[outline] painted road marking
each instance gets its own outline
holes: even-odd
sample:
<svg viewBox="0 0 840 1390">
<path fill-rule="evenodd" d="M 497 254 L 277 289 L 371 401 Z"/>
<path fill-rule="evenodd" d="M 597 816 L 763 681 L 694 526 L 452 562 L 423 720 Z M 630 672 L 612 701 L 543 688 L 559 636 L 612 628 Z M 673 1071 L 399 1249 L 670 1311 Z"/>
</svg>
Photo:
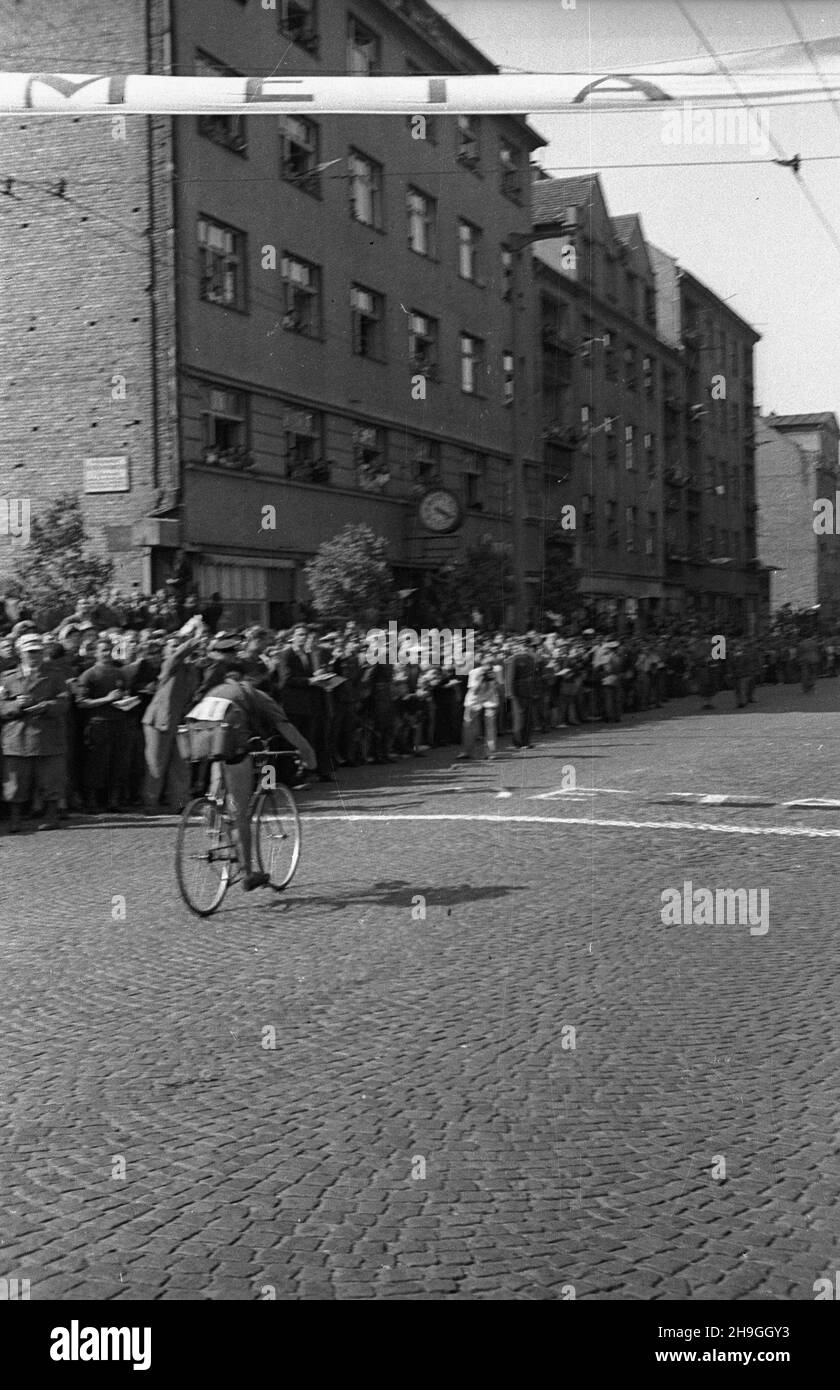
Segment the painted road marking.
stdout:
<svg viewBox="0 0 840 1390">
<path fill-rule="evenodd" d="M 798 808 L 813 809 L 836 809 L 840 808 L 840 800 L 836 799 L 818 798 L 806 798 L 808 799 L 795 800 L 783 803 L 785 809 Z"/>
<path fill-rule="evenodd" d="M 732 793 L 728 794 L 712 793 L 674 792 L 664 796 L 651 799 L 651 804 L 674 804 L 685 803 L 701 805 L 729 806 L 742 807 L 771 807 L 779 804 L 773 799 L 755 795 Z"/>
<path fill-rule="evenodd" d="M 638 793 L 630 790 L 600 787 L 583 787 L 579 786 L 574 788 L 563 788 L 532 796 L 528 798 L 538 800 L 565 797 L 573 797 L 579 795 L 625 795 L 629 796 L 638 795 Z"/>
<path fill-rule="evenodd" d="M 840 828 L 757 826 L 669 821 L 657 822 L 606 819 L 586 817 L 563 817 L 528 815 L 429 813 L 351 813 L 341 814 L 306 812 L 300 818 L 315 822 L 355 822 L 368 821 L 376 823 L 393 822 L 464 822 L 505 824 L 568 825 L 635 830 L 656 830 L 796 838 L 840 838 Z"/>
</svg>

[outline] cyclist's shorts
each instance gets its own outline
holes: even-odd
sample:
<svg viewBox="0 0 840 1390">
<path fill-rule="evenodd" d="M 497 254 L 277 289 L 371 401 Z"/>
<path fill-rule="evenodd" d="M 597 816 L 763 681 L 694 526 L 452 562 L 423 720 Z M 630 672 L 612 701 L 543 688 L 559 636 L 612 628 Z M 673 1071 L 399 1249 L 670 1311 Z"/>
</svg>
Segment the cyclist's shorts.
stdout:
<svg viewBox="0 0 840 1390">
<path fill-rule="evenodd" d="M 251 758 L 247 757 L 239 762 L 225 765 L 224 774 L 228 797 L 228 803 L 234 816 L 243 816 L 247 814 L 249 802 L 254 789 L 254 768 Z"/>
</svg>

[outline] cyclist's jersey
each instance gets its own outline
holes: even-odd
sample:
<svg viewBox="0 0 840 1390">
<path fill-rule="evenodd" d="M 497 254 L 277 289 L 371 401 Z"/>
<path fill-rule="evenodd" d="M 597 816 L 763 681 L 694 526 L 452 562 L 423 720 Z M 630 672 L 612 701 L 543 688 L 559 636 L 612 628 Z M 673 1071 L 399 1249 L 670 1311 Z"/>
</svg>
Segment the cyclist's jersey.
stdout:
<svg viewBox="0 0 840 1390">
<path fill-rule="evenodd" d="M 298 751 L 308 767 L 316 766 L 315 754 L 308 743 L 290 722 L 281 706 L 269 696 L 248 683 L 233 679 L 228 679 L 214 686 L 188 713 L 185 719 L 206 722 L 227 723 L 233 732 L 232 747 L 226 762 L 239 763 L 247 754 L 249 740 L 255 738 L 266 739 L 279 732 Z"/>
<path fill-rule="evenodd" d="M 264 739 L 276 733 L 284 715 L 281 708 L 269 697 L 236 680 L 226 680 L 214 686 L 187 714 L 187 720 L 227 724 L 233 730 L 231 756 L 225 760 L 232 763 L 240 761 L 246 754 L 249 740 L 258 737 Z"/>
</svg>

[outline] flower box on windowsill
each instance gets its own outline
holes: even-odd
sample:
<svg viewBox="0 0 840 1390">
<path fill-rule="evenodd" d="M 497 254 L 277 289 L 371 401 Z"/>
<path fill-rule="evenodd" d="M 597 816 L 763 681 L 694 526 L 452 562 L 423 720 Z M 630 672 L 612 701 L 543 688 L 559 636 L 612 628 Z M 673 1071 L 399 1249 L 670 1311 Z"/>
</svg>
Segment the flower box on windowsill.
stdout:
<svg viewBox="0 0 840 1390">
<path fill-rule="evenodd" d="M 359 485 L 363 490 L 381 492 L 390 480 L 390 472 L 377 470 L 361 464 L 357 469 L 357 479 Z"/>
<path fill-rule="evenodd" d="M 254 466 L 254 459 L 250 451 L 241 447 L 229 449 L 207 449 L 204 453 L 204 462 L 231 471 L 243 471 Z"/>
</svg>

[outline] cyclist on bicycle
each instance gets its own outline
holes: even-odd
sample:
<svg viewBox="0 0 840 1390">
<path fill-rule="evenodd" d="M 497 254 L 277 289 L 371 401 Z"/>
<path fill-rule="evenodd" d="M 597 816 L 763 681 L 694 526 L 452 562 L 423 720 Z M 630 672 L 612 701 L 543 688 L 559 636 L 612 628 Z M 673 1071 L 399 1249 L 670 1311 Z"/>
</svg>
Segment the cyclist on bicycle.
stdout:
<svg viewBox="0 0 840 1390">
<path fill-rule="evenodd" d="M 239 654 L 240 640 L 236 635 L 217 638 L 206 654 L 219 663 L 223 678 L 211 688 L 186 716 L 187 720 L 227 723 L 234 732 L 232 756 L 225 760 L 224 775 L 228 803 L 235 822 L 238 855 L 243 875 L 243 887 L 248 892 L 269 882 L 268 873 L 251 871 L 251 830 L 249 814 L 249 802 L 254 789 L 254 768 L 248 749 L 249 740 L 256 738 L 264 740 L 278 733 L 299 752 L 306 768 L 315 769 L 317 765 L 316 753 L 291 722 L 279 704 L 255 686 L 246 672 L 247 660 Z M 221 766 L 217 762 L 214 766 L 210 794 L 214 795 L 221 779 Z"/>
</svg>

